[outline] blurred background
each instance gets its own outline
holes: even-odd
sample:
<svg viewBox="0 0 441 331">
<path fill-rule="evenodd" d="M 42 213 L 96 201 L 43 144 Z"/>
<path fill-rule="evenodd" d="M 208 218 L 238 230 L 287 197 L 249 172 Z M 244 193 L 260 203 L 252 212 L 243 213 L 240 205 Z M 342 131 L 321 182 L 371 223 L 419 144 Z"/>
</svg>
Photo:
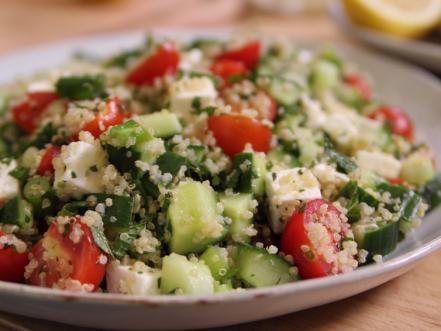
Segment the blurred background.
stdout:
<svg viewBox="0 0 441 331">
<path fill-rule="evenodd" d="M 441 74 L 441 0 L 373 0 L 369 1 L 355 0 L 158 0 L 0 0 L 0 53 L 51 41 L 106 32 L 157 27 L 178 28 L 218 28 L 222 27 L 257 30 L 272 34 L 284 34 L 298 39 L 319 40 L 330 42 L 351 42 L 359 45 L 368 44 L 381 50 L 407 59 Z"/>
</svg>

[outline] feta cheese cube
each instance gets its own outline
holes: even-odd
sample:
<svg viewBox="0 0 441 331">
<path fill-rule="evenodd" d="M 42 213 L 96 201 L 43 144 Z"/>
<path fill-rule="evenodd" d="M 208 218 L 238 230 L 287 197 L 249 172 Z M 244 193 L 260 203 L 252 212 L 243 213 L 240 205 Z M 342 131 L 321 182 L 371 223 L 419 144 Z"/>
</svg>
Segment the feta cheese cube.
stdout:
<svg viewBox="0 0 441 331">
<path fill-rule="evenodd" d="M 0 202 L 8 200 L 18 195 L 19 189 L 19 184 L 18 180 L 9 174 L 12 170 L 16 168 L 17 164 L 15 160 L 11 160 L 7 162 L 5 161 L 0 161 Z"/>
<path fill-rule="evenodd" d="M 179 65 L 180 70 L 189 71 L 193 69 L 202 62 L 203 58 L 203 54 L 201 50 L 196 48 L 194 48 L 187 52 L 183 52 L 181 55 L 181 59 Z"/>
<path fill-rule="evenodd" d="M 103 181 L 104 169 L 108 164 L 107 155 L 101 146 L 99 140 L 93 140 L 86 141 L 81 141 L 73 142 L 68 145 L 63 147 L 60 155 L 54 159 L 53 163 L 55 171 L 54 187 L 58 196 L 62 198 L 71 197 L 80 199 L 83 194 L 98 193 L 103 193 L 105 188 Z"/>
<path fill-rule="evenodd" d="M 170 88 L 170 111 L 180 113 L 184 118 L 188 118 L 193 110 L 192 104 L 195 98 L 199 98 L 202 107 L 213 105 L 217 96 L 217 92 L 212 81 L 207 77 L 197 77 L 195 78 L 184 78 L 176 82 L 174 82 Z"/>
<path fill-rule="evenodd" d="M 392 155 L 381 152 L 375 151 L 371 151 L 359 150 L 356 155 L 356 161 L 362 169 L 374 172 L 383 177 L 388 178 L 398 178 L 400 174 L 401 166 L 401 162 L 393 157 Z"/>
<path fill-rule="evenodd" d="M 267 195 L 269 199 L 270 219 L 270 223 L 272 228 L 275 233 L 281 233 L 287 221 L 298 207 L 302 201 L 304 201 L 321 198 L 320 184 L 317 179 L 309 169 L 305 168 L 291 168 L 293 169 L 274 170 L 268 173 L 266 177 L 266 185 Z"/>
<path fill-rule="evenodd" d="M 107 267 L 106 272 L 107 290 L 111 293 L 117 293 L 141 295 L 148 295 L 159 294 L 159 284 L 158 282 L 161 274 L 161 270 L 154 269 L 147 266 L 143 263 L 138 261 L 131 265 L 121 265 L 119 261 L 112 261 Z"/>
</svg>

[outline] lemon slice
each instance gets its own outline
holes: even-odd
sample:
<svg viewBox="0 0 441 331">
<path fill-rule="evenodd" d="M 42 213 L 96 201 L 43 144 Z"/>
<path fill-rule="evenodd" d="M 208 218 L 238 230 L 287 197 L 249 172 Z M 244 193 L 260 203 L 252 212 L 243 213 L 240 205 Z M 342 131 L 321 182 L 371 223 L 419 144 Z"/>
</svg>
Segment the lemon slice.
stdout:
<svg viewBox="0 0 441 331">
<path fill-rule="evenodd" d="M 439 24 L 441 17 L 441 0 L 342 0 L 348 13 L 355 22 L 381 31 L 387 33 L 402 37 L 419 37 Z"/>
</svg>

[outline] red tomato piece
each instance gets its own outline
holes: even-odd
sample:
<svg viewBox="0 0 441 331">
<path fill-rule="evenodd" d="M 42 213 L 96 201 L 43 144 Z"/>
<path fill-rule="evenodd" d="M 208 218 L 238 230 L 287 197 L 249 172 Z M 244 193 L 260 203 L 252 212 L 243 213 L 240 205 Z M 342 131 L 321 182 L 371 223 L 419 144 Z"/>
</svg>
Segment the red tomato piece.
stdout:
<svg viewBox="0 0 441 331">
<path fill-rule="evenodd" d="M 393 185 L 402 185 L 404 184 L 404 180 L 400 178 L 392 178 L 388 179 L 388 182 Z"/>
<path fill-rule="evenodd" d="M 367 101 L 371 99 L 371 89 L 367 82 L 361 77 L 358 75 L 352 74 L 354 75 L 349 75 L 345 77 L 345 83 L 349 85 L 355 89 L 365 101 Z"/>
<path fill-rule="evenodd" d="M 246 44 L 239 48 L 226 51 L 217 57 L 218 60 L 232 60 L 241 62 L 250 70 L 254 69 L 258 62 L 260 57 L 261 47 L 261 43 L 258 41 L 253 41 Z"/>
<path fill-rule="evenodd" d="M 236 113 L 240 113 L 244 109 L 252 109 L 258 111 L 258 119 L 262 120 L 266 119 L 272 121 L 274 121 L 277 115 L 277 103 L 268 93 L 263 90 L 254 87 L 252 84 L 246 87 L 246 89 L 251 89 L 251 94 L 247 96 L 247 99 L 242 99 L 240 96 L 241 92 L 241 84 L 244 83 L 244 84 L 249 82 L 244 82 L 240 83 L 237 83 L 231 87 L 227 88 L 222 91 L 222 96 L 227 104 L 232 107 L 232 111 Z M 238 87 L 238 91 L 235 90 L 236 86 Z"/>
<path fill-rule="evenodd" d="M 218 116 L 213 116 L 208 118 L 208 124 L 209 130 L 211 130 L 216 140 L 216 144 L 229 156 L 232 157 L 244 150 L 246 144 L 251 144 L 251 145 L 255 151 L 264 152 L 269 152 L 272 134 L 269 127 L 257 121 L 245 116 L 237 115 L 220 115 Z"/>
<path fill-rule="evenodd" d="M 400 135 L 409 140 L 413 140 L 414 135 L 413 131 L 413 127 L 412 123 L 410 119 L 404 111 L 397 107 L 388 106 L 384 106 L 375 110 L 368 115 L 369 118 L 385 122 L 389 124 L 391 129 L 394 134 Z"/>
<path fill-rule="evenodd" d="M 52 92 L 31 92 L 26 95 L 24 100 L 20 103 L 13 106 L 11 110 L 15 123 L 25 132 L 29 134 L 33 133 L 38 126 L 40 119 L 42 115 L 50 104 L 58 98 L 56 94 Z"/>
<path fill-rule="evenodd" d="M 213 63 L 211 70 L 215 75 L 220 77 L 223 81 L 224 85 L 228 85 L 230 77 L 239 76 L 243 76 L 248 75 L 249 71 L 243 63 L 238 61 L 226 59 L 220 59 Z"/>
<path fill-rule="evenodd" d="M 63 224 L 59 220 L 55 220 L 50 226 L 44 237 L 35 245 L 32 251 L 32 256 L 30 264 L 33 270 L 27 281 L 28 283 L 36 286 L 65 288 L 67 280 L 74 280 L 78 281 L 83 285 L 89 284 L 94 287 L 90 289 L 96 289 L 104 278 L 107 258 L 102 261 L 104 254 L 95 243 L 89 226 L 81 222 L 80 217 L 72 217 L 67 224 Z"/>
<path fill-rule="evenodd" d="M 102 133 L 106 131 L 109 127 L 118 125 L 122 123 L 126 117 L 123 111 L 122 106 L 120 100 L 116 97 L 112 97 L 106 104 L 106 110 L 102 113 L 97 114 L 94 119 L 84 125 L 81 131 L 87 131 L 91 133 L 95 138 L 99 138 Z"/>
<path fill-rule="evenodd" d="M 328 221 L 332 219 L 340 220 L 340 233 L 337 234 L 343 239 L 349 228 L 345 220 L 343 220 L 341 212 L 329 202 L 323 199 L 317 199 L 308 201 L 303 212 L 295 212 L 287 224 L 282 235 L 282 249 L 285 254 L 293 256 L 295 263 L 299 270 L 300 275 L 306 279 L 326 276 L 333 273 L 333 267 L 332 263 L 327 262 L 322 253 L 323 249 L 333 254 L 339 252 L 338 243 L 332 234 Z M 329 237 L 327 244 L 323 247 L 316 247 L 311 239 L 308 229 L 311 224 L 317 222 L 323 225 L 328 233 Z"/>
<path fill-rule="evenodd" d="M 0 281 L 17 282 L 22 282 L 24 279 L 25 266 L 27 265 L 28 261 L 28 252 L 24 252 L 20 253 L 12 246 L 6 247 L 0 243 Z M 4 232 L 0 230 L 0 238 L 6 236 Z"/>
<path fill-rule="evenodd" d="M 61 153 L 61 151 L 60 147 L 52 145 L 48 147 L 43 155 L 39 165 L 37 169 L 37 174 L 41 176 L 50 175 L 54 174 L 54 168 L 52 163 L 53 159 Z"/>
<path fill-rule="evenodd" d="M 148 85 L 152 85 L 156 78 L 160 78 L 168 74 L 174 74 L 177 70 L 180 58 L 179 52 L 174 44 L 169 42 L 165 42 L 149 57 L 144 60 L 131 70 L 126 78 L 127 82 L 137 86 Z"/>
</svg>

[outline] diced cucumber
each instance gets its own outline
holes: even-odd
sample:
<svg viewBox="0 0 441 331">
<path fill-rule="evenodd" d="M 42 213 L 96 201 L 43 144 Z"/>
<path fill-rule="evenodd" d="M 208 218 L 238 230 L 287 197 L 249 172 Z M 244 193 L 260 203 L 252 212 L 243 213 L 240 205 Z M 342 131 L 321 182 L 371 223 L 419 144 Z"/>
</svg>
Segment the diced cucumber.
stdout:
<svg viewBox="0 0 441 331">
<path fill-rule="evenodd" d="M 435 208 L 441 204 L 441 175 L 437 175 L 423 187 L 418 191 L 421 195 L 429 205 L 429 211 L 433 210 Z"/>
<path fill-rule="evenodd" d="M 280 256 L 268 253 L 265 249 L 252 246 L 245 244 L 238 244 L 238 250 L 237 257 L 238 277 L 248 286 L 257 288 L 277 285 L 287 283 L 297 279 L 290 271 L 291 265 Z"/>
<path fill-rule="evenodd" d="M 142 152 L 142 148 L 145 143 L 153 139 L 149 132 L 132 119 L 122 124 L 114 127 L 109 131 L 109 136 L 110 140 L 108 142 L 113 146 L 121 148 L 122 147 L 130 148 L 133 147 L 135 151 Z"/>
<path fill-rule="evenodd" d="M 400 178 L 413 185 L 419 186 L 423 185 L 429 181 L 436 175 L 432 160 L 430 157 L 421 153 L 415 153 L 410 156 L 402 162 L 401 169 Z"/>
<path fill-rule="evenodd" d="M 338 196 L 348 198 L 349 202 L 346 208 L 348 210 L 347 214 L 346 214 L 350 222 L 355 222 L 359 220 L 361 216 L 360 207 L 360 203 L 363 202 L 367 204 L 372 207 L 377 207 L 378 203 L 378 200 L 361 187 L 357 185 L 357 182 L 353 181 L 349 181 L 343 188 L 340 192 Z"/>
<path fill-rule="evenodd" d="M 274 148 L 267 154 L 267 156 L 268 160 L 274 165 L 281 165 L 287 168 L 293 168 L 301 166 L 301 165 L 298 159 L 294 156 L 284 151 L 282 147 L 278 146 Z"/>
<path fill-rule="evenodd" d="M 333 63 L 329 61 L 323 60 L 319 60 L 313 65 L 311 73 L 310 80 L 311 87 L 315 95 L 318 96 L 322 95 L 326 90 L 333 88 L 339 83 L 340 79 L 340 72 L 338 67 Z"/>
<path fill-rule="evenodd" d="M 160 155 L 156 161 L 156 163 L 159 167 L 162 173 L 169 173 L 173 175 L 174 176 L 178 173 L 181 167 L 182 166 L 187 164 L 188 162 L 187 158 L 184 157 L 176 153 L 172 152 L 167 152 L 161 155 Z"/>
<path fill-rule="evenodd" d="M 228 261 L 228 252 L 226 248 L 215 246 L 209 246 L 205 251 L 200 257 L 200 260 L 204 261 L 204 262 L 209 268 L 214 279 L 218 281 L 223 281 L 231 277 L 231 268 Z"/>
<path fill-rule="evenodd" d="M 230 218 L 233 221 L 230 225 L 230 237 L 235 241 L 248 243 L 251 237 L 245 234 L 245 229 L 251 225 L 253 221 L 253 217 L 248 217 L 248 214 L 253 211 L 251 209 L 253 197 L 251 193 L 238 193 L 233 195 L 220 194 L 220 200 L 223 205 L 224 209 L 224 215 Z"/>
<path fill-rule="evenodd" d="M 323 148 L 317 143 L 312 131 L 307 128 L 300 127 L 296 129 L 296 135 L 298 143 L 300 153 L 299 160 L 302 165 L 306 167 L 310 167 L 314 163 L 316 162 L 320 154 L 323 153 Z"/>
<path fill-rule="evenodd" d="M 217 281 L 216 280 L 214 287 L 215 293 L 219 293 L 226 292 L 233 290 L 233 286 L 231 281 L 226 281 L 228 282 L 221 283 Z"/>
<path fill-rule="evenodd" d="M 398 243 L 400 222 L 382 222 L 377 224 L 370 224 L 354 223 L 352 226 L 354 236 L 359 248 L 365 249 L 369 253 L 368 260 L 372 259 L 373 255 L 385 255 L 393 251 Z"/>
<path fill-rule="evenodd" d="M 164 110 L 163 111 L 145 115 L 138 116 L 135 120 L 145 129 L 148 131 L 152 130 L 154 136 L 161 138 L 167 138 L 179 133 L 182 131 L 182 126 L 178 119 L 177 115 Z"/>
<path fill-rule="evenodd" d="M 264 194 L 265 188 L 265 183 L 264 179 L 266 175 L 266 158 L 264 153 L 250 153 L 241 153 L 235 156 L 233 162 L 232 186 L 239 192 L 248 193 L 254 193 L 256 197 L 260 197 Z"/>
<path fill-rule="evenodd" d="M 301 94 L 301 88 L 298 83 L 294 81 L 275 76 L 276 77 L 272 77 L 271 82 L 269 88 L 269 92 L 276 101 L 283 106 L 289 106 L 294 104 L 299 101 Z"/>
<path fill-rule="evenodd" d="M 19 197 L 15 197 L 8 201 L 3 207 L 0 214 L 0 223 L 9 224 L 15 224 L 22 228 L 27 229 L 33 226 L 33 222 L 32 207 L 28 202 L 23 199 Z"/>
<path fill-rule="evenodd" d="M 209 294 L 214 293 L 214 284 L 215 282 L 208 267 L 203 262 L 197 261 L 190 261 L 184 256 L 173 253 L 163 258 L 162 272 L 160 289 L 162 294 L 173 294 L 177 293 L 188 294 Z"/>
<path fill-rule="evenodd" d="M 170 251 L 180 254 L 199 253 L 205 250 L 208 246 L 216 243 L 223 239 L 227 232 L 227 228 L 224 222 L 223 216 L 219 213 L 217 204 L 218 200 L 216 193 L 209 184 L 193 181 L 181 182 L 173 191 L 173 196 L 168 211 L 168 215 L 171 233 L 169 245 Z"/>
<path fill-rule="evenodd" d="M 386 182 L 383 182 L 379 184 L 378 183 L 377 187 L 379 191 L 385 191 L 390 193 L 393 198 L 398 198 L 401 200 L 399 212 L 400 216 L 399 223 L 400 221 L 400 232 L 406 233 L 416 225 L 419 221 L 418 212 L 424 200 L 418 194 L 411 190 L 403 186 L 399 185 L 392 185 Z M 390 211 L 395 211 L 395 207 L 393 203 L 386 206 Z"/>
</svg>

